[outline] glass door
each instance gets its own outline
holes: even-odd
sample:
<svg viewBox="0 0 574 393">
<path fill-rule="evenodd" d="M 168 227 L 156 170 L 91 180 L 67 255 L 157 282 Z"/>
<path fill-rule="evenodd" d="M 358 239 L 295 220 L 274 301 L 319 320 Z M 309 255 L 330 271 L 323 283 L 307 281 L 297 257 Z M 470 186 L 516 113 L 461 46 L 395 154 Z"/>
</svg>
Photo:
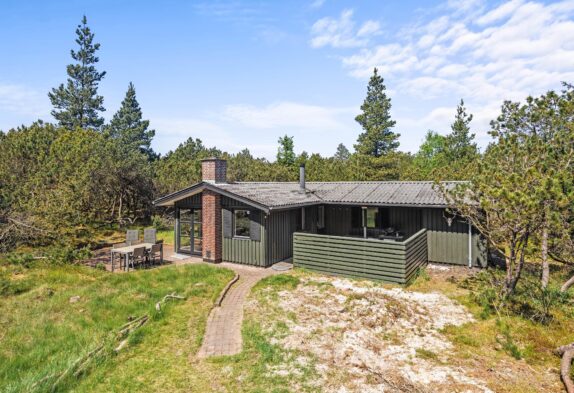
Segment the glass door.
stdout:
<svg viewBox="0 0 574 393">
<path fill-rule="evenodd" d="M 192 226 L 193 214 L 193 210 L 189 209 L 179 209 L 179 217 L 178 240 L 178 248 L 177 252 L 180 253 L 190 254 L 192 251 L 192 242 L 191 244 L 192 232 L 191 230 Z"/>
<path fill-rule="evenodd" d="M 202 209 L 194 209 L 193 219 L 192 236 L 193 252 L 201 255 L 202 249 Z"/>
</svg>

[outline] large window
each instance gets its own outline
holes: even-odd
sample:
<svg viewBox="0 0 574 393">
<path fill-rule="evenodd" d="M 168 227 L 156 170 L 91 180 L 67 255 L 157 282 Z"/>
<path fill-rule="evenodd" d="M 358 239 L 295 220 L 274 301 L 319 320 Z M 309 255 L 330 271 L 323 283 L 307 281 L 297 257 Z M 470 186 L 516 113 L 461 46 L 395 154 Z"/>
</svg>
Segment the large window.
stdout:
<svg viewBox="0 0 574 393">
<path fill-rule="evenodd" d="M 250 228 L 251 224 L 250 219 L 250 212 L 247 210 L 235 210 L 234 215 L 235 213 L 234 222 L 234 236 L 239 237 L 250 237 Z"/>
</svg>

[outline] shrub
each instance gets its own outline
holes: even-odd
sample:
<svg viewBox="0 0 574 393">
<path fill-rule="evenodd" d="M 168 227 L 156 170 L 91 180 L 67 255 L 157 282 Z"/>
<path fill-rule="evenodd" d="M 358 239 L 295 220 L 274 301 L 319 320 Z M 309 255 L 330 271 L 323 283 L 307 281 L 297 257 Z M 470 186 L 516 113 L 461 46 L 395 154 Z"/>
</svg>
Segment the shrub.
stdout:
<svg viewBox="0 0 574 393">
<path fill-rule="evenodd" d="M 105 271 L 106 269 L 105 264 L 102 262 L 98 262 L 95 267 L 98 271 L 99 270 Z"/>
<path fill-rule="evenodd" d="M 26 268 L 30 268 L 33 264 L 35 260 L 34 256 L 32 254 L 26 253 L 18 253 L 14 252 L 7 255 L 6 258 L 9 264 L 21 266 Z"/>
<path fill-rule="evenodd" d="M 46 254 L 47 258 L 50 263 L 59 264 L 69 264 L 75 262 L 75 261 L 89 258 L 93 254 L 89 249 L 85 247 L 77 249 L 73 247 L 67 246 L 55 246 L 47 250 Z"/>
<path fill-rule="evenodd" d="M 162 216 L 158 215 L 154 215 L 152 218 L 152 225 L 155 229 L 159 231 L 161 230 L 170 229 L 171 227 L 169 220 Z"/>
<path fill-rule="evenodd" d="M 518 360 L 522 359 L 523 355 L 521 351 L 514 341 L 511 334 L 510 330 L 510 326 L 499 318 L 496 322 L 496 324 L 499 329 L 501 336 L 496 339 L 505 351 L 514 358 Z"/>
</svg>

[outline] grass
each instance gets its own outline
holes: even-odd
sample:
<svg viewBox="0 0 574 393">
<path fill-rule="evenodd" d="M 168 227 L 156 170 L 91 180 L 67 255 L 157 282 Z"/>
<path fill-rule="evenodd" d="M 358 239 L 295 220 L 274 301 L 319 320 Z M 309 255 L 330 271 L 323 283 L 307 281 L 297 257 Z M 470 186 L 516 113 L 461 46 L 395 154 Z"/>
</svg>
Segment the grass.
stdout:
<svg viewBox="0 0 574 393">
<path fill-rule="evenodd" d="M 200 344 L 208 313 L 219 292 L 234 275 L 231 271 L 204 265 L 189 265 L 114 275 L 85 267 L 75 266 L 36 266 L 29 269 L 11 266 L 0 266 L 6 292 L 0 301 L 0 392 L 49 391 L 53 380 L 50 375 L 63 371 L 75 360 L 95 347 L 131 317 L 147 314 L 152 316 L 151 321 L 130 337 L 128 347 L 117 355 L 101 358 L 85 375 L 65 381 L 60 390 L 89 391 L 190 391 L 196 384 L 189 372 L 189 357 L 195 353 Z M 165 295 L 174 292 L 187 297 L 185 301 L 174 301 L 168 304 L 158 314 L 154 308 L 155 303 Z M 69 302 L 72 296 L 80 296 L 77 302 Z M 45 383 L 37 383 L 46 377 Z"/>
<path fill-rule="evenodd" d="M 208 360 L 205 364 L 205 372 L 213 377 L 212 391 L 249 392 L 271 392 L 318 391 L 318 387 L 313 387 L 311 382 L 317 377 L 313 362 L 305 363 L 299 362 L 299 352 L 288 350 L 274 343 L 274 338 L 285 334 L 288 328 L 285 323 L 274 313 L 283 311 L 273 307 L 279 291 L 295 289 L 299 283 L 299 278 L 291 274 L 283 274 L 265 278 L 255 285 L 250 295 L 251 299 L 257 300 L 259 304 L 255 309 L 247 307 L 242 330 L 243 344 L 243 350 L 239 355 L 215 358 Z M 271 321 L 270 326 L 265 321 Z M 264 315 L 259 311 L 265 310 Z"/>
<path fill-rule="evenodd" d="M 443 331 L 454 345 L 452 353 L 441 361 L 467 369 L 476 377 L 486 381 L 491 389 L 497 392 L 544 392 L 559 391 L 563 390 L 559 377 L 559 358 L 552 352 L 559 346 L 574 341 L 574 312 L 571 289 L 570 297 L 556 298 L 550 309 L 550 318 L 540 318 L 541 311 L 532 310 L 542 308 L 531 286 L 533 282 L 537 285 L 539 278 L 537 265 L 530 263 L 520 281 L 516 301 L 503 309 L 497 314 L 484 298 L 484 293 L 488 289 L 486 280 L 481 279 L 484 275 L 493 273 L 498 276 L 501 272 L 481 272 L 476 278 L 466 279 L 462 276 L 454 277 L 440 274 L 434 277 L 417 279 L 408 289 L 426 292 L 435 291 L 440 292 L 466 306 L 475 318 L 475 322 L 458 327 L 448 327 Z M 553 271 L 551 286 L 556 286 L 570 273 L 567 269 Z"/>
<path fill-rule="evenodd" d="M 49 266 L 32 262 L 16 265 L 0 265 L 0 392 L 49 391 L 50 383 L 36 384 L 42 379 L 66 368 L 76 359 L 92 349 L 111 332 L 115 331 L 131 317 L 148 313 L 153 319 L 130 337 L 128 346 L 118 354 L 100 358 L 84 375 L 65 381 L 60 390 L 80 392 L 107 391 L 168 392 L 211 391 L 254 392 L 317 391 L 321 388 L 314 384 L 318 377 L 313 358 L 306 354 L 280 347 L 275 340 L 288 334 L 290 322 L 297 322 L 298 314 L 287 315 L 277 306 L 280 292 L 295 290 L 303 277 L 314 274 L 302 271 L 266 277 L 253 288 L 250 299 L 256 305 L 246 307 L 242 330 L 243 350 L 239 355 L 202 359 L 195 357 L 203 336 L 207 315 L 218 293 L 233 276 L 231 271 L 206 265 L 189 265 L 114 275 L 94 269 L 70 265 Z M 449 326 L 442 331 L 453 344 L 453 350 L 438 354 L 424 349 L 417 350 L 417 358 L 464 369 L 471 376 L 485 381 L 494 392 L 557 392 L 562 388 L 558 374 L 559 360 L 552 352 L 557 346 L 574 341 L 574 311 L 571 300 L 552 305 L 550 318 L 541 323 L 528 317 L 523 308 L 514 308 L 499 315 L 491 312 L 479 298 L 485 282 L 478 280 L 473 288 L 462 275 L 438 274 L 430 270 L 421 274 L 407 290 L 442 293 L 466 306 L 475 318 L 474 322 L 458 327 Z M 152 306 L 165 295 L 172 292 L 186 296 L 187 300 L 170 302 L 158 315 Z M 319 291 L 328 290 L 331 283 L 316 283 Z M 558 282 L 566 276 L 554 272 Z M 81 296 L 77 302 L 69 302 L 72 296 Z M 311 359 L 301 364 L 301 354 Z M 525 282 L 536 271 L 528 271 Z M 391 345 L 394 337 L 384 337 Z"/>
</svg>

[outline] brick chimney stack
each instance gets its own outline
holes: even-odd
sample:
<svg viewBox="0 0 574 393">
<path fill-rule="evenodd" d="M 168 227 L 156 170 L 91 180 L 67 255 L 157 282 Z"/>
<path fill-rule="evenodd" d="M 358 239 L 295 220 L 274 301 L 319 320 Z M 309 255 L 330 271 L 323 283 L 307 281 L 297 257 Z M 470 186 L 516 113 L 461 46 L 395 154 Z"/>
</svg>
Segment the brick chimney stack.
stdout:
<svg viewBox="0 0 574 393">
<path fill-rule="evenodd" d="M 218 263 L 222 261 L 222 218 L 221 195 L 211 190 L 205 189 L 202 193 L 202 227 L 203 233 L 202 256 L 205 261 L 214 263 Z M 222 183 L 226 183 L 226 170 L 227 168 L 226 161 L 218 158 L 209 158 L 202 160 L 202 181 L 214 184 Z"/>
<path fill-rule="evenodd" d="M 226 173 L 227 169 L 227 165 L 226 160 L 215 158 L 208 158 L 203 160 L 202 161 L 202 181 L 213 183 L 226 183 L 227 181 Z"/>
</svg>

